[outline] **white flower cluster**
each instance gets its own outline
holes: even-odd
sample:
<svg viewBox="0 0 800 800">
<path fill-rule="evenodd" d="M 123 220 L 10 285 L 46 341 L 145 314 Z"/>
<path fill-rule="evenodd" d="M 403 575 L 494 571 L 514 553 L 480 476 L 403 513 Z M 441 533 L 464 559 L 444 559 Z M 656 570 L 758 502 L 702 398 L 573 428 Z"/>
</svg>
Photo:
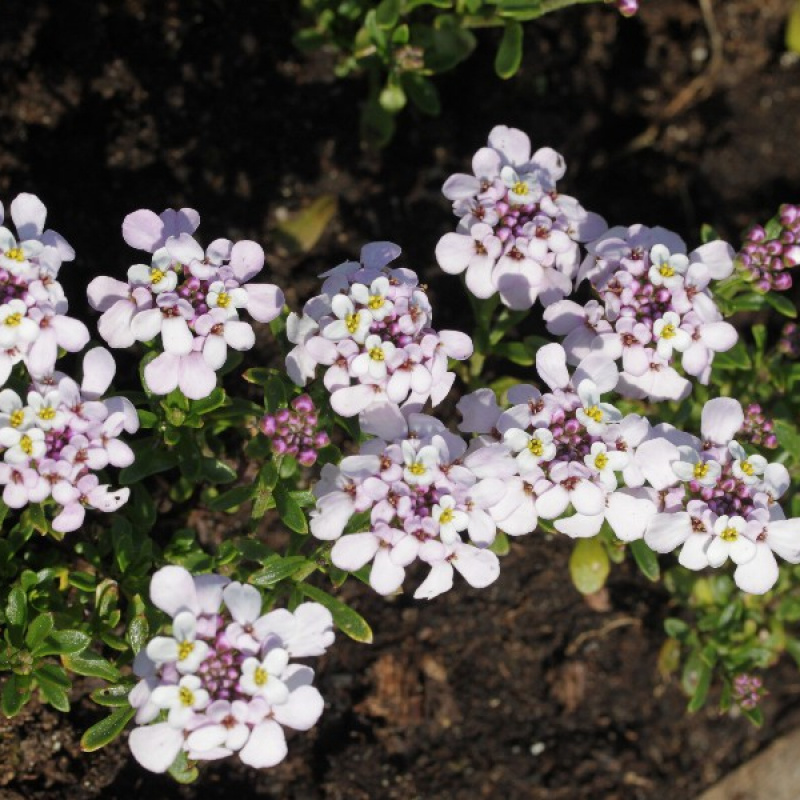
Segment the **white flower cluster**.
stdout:
<svg viewBox="0 0 800 800">
<path fill-rule="evenodd" d="M 139 724 L 130 734 L 129 743 L 135 759 L 150 771 L 164 773 L 183 750 L 191 760 L 214 760 L 237 753 L 242 762 L 253 767 L 272 767 L 284 759 L 288 751 L 283 727 L 306 731 L 315 725 L 325 705 L 319 691 L 311 685 L 315 673 L 307 666 L 291 663 L 291 659 L 321 655 L 334 642 L 331 613 L 318 603 L 303 603 L 292 612 L 280 608 L 262 615 L 262 598 L 257 589 L 215 574 L 193 576 L 180 566 L 166 566 L 154 574 L 150 588 L 151 602 L 172 618 L 171 636 L 155 636 L 137 656 L 133 669 L 141 679 L 128 696 Z"/>
</svg>

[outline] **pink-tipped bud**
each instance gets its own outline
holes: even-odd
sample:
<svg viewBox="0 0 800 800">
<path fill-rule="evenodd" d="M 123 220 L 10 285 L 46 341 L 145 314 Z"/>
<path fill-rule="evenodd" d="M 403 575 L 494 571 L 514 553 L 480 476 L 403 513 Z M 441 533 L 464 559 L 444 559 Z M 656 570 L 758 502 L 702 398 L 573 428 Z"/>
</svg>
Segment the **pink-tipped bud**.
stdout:
<svg viewBox="0 0 800 800">
<path fill-rule="evenodd" d="M 291 403 L 292 407 L 297 411 L 303 413 L 308 413 L 314 411 L 314 404 L 311 398 L 308 394 L 303 394 L 293 399 Z"/>
</svg>

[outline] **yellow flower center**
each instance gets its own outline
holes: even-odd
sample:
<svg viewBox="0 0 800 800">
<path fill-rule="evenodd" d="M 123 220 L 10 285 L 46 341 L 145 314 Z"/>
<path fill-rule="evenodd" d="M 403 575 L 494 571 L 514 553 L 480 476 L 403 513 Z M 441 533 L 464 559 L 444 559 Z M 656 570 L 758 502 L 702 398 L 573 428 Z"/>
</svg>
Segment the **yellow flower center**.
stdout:
<svg viewBox="0 0 800 800">
<path fill-rule="evenodd" d="M 178 652 L 178 660 L 182 661 L 186 659 L 190 656 L 194 649 L 194 642 L 184 641 L 179 643 Z"/>
<path fill-rule="evenodd" d="M 358 330 L 359 324 L 359 319 L 357 313 L 352 313 L 345 316 L 345 323 L 348 333 L 353 334 Z"/>
<path fill-rule="evenodd" d="M 18 409 L 10 414 L 9 421 L 10 425 L 15 428 L 19 427 L 24 421 L 24 412 L 22 409 Z"/>
<path fill-rule="evenodd" d="M 536 438 L 531 438 L 527 445 L 528 449 L 533 456 L 538 458 L 542 456 L 544 447 L 542 441 Z"/>
<path fill-rule="evenodd" d="M 440 525 L 444 525 L 449 523 L 453 521 L 454 516 L 454 512 L 452 508 L 447 508 L 443 510 L 439 518 Z"/>
<path fill-rule="evenodd" d="M 161 282 L 165 277 L 165 272 L 164 272 L 157 268 L 151 268 L 150 277 L 151 283 L 156 284 Z"/>
<path fill-rule="evenodd" d="M 15 247 L 5 252 L 6 257 L 12 260 L 19 262 L 23 262 L 25 259 L 25 255 L 20 247 Z"/>
<path fill-rule="evenodd" d="M 194 704 L 194 694 L 189 688 L 185 687 L 181 687 L 179 690 L 179 701 L 183 706 L 190 707 Z"/>
<path fill-rule="evenodd" d="M 675 271 L 673 267 L 667 262 L 662 262 L 659 268 L 659 272 L 663 278 L 670 278 L 675 275 Z"/>
<path fill-rule="evenodd" d="M 253 675 L 253 679 L 255 684 L 260 687 L 266 684 L 268 680 L 268 672 L 264 668 L 259 666 L 255 670 Z"/>
<path fill-rule="evenodd" d="M 385 360 L 385 356 L 383 351 L 381 347 L 374 347 L 369 350 L 369 355 L 372 360 L 376 361 L 381 362 Z"/>
<path fill-rule="evenodd" d="M 410 473 L 415 476 L 423 476 L 426 472 L 426 468 L 421 462 L 415 462 L 408 467 Z"/>
<path fill-rule="evenodd" d="M 674 324 L 666 324 L 663 328 L 661 334 L 661 338 L 665 339 L 669 339 L 674 338 L 676 334 L 676 330 Z"/>
<path fill-rule="evenodd" d="M 586 415 L 594 421 L 598 423 L 602 421 L 603 417 L 603 412 L 598 406 L 594 405 L 584 410 Z"/>
<path fill-rule="evenodd" d="M 33 440 L 27 435 L 23 435 L 20 440 L 20 447 L 26 456 L 31 456 L 33 451 Z"/>
<path fill-rule="evenodd" d="M 49 421 L 55 418 L 56 412 L 52 407 L 46 406 L 39 410 L 38 415 L 39 418 L 45 421 Z"/>
<path fill-rule="evenodd" d="M 725 541 L 728 542 L 733 542 L 737 540 L 739 536 L 737 529 L 732 527 L 726 527 L 719 536 Z"/>
<path fill-rule="evenodd" d="M 694 467 L 694 479 L 701 479 L 706 477 L 708 473 L 709 468 L 707 464 L 702 462 L 698 462 Z"/>
<path fill-rule="evenodd" d="M 217 306 L 221 308 L 226 308 L 230 305 L 231 301 L 230 295 L 223 291 L 218 294 L 217 301 Z"/>
<path fill-rule="evenodd" d="M 607 454 L 600 452 L 595 458 L 595 465 L 597 469 L 601 471 L 606 468 L 609 460 Z"/>
<path fill-rule="evenodd" d="M 740 467 L 742 471 L 745 475 L 750 476 L 754 475 L 755 471 L 754 467 L 749 461 L 745 460 L 740 463 Z"/>
<path fill-rule="evenodd" d="M 526 183 L 522 181 L 517 181 L 512 188 L 512 193 L 519 195 L 523 195 L 527 193 L 528 188 Z"/>
<path fill-rule="evenodd" d="M 20 325 L 22 320 L 22 314 L 19 312 L 15 312 L 6 317 L 4 325 L 11 327 L 16 327 Z"/>
<path fill-rule="evenodd" d="M 369 300 L 367 304 L 370 309 L 374 311 L 380 309 L 384 304 L 384 297 L 380 295 L 371 295 Z"/>
</svg>

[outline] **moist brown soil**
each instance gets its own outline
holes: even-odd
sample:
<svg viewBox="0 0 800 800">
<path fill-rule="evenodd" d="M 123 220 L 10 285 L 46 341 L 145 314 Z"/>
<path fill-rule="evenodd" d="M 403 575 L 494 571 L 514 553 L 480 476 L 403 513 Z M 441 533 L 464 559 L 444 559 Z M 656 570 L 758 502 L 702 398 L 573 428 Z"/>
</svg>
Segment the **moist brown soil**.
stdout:
<svg viewBox="0 0 800 800">
<path fill-rule="evenodd" d="M 4 0 L 0 44 L 0 192 L 6 202 L 19 191 L 35 191 L 47 202 L 51 224 L 74 244 L 80 259 L 63 271 L 73 311 L 90 319 L 82 291 L 94 274 L 121 274 L 133 258 L 119 236 L 120 219 L 134 208 L 191 205 L 202 211 L 202 236 L 247 236 L 264 242 L 273 274 L 295 308 L 315 290 L 315 274 L 355 254 L 366 240 L 393 239 L 431 287 L 439 326 L 466 328 L 465 297 L 454 280 L 437 273 L 432 256 L 435 243 L 454 223 L 439 189 L 448 173 L 468 170 L 471 155 L 496 123 L 525 128 L 536 146 L 551 145 L 564 154 L 570 168 L 563 188 L 614 224 L 639 222 L 673 227 L 695 245 L 700 223 L 709 223 L 734 242 L 747 224 L 770 217 L 780 203 L 800 200 L 800 62 L 783 51 L 783 31 L 791 0 L 644 0 L 641 15 L 627 22 L 605 7 L 573 9 L 527 27 L 523 70 L 504 83 L 491 74 L 496 37 L 487 32 L 472 59 L 438 81 L 444 107 L 438 119 L 407 112 L 391 145 L 379 153 L 361 151 L 356 135 L 363 82 L 333 80 L 325 53 L 307 61 L 290 45 L 297 3 L 235 0 L 123 0 L 106 2 Z M 256 772 L 226 762 L 209 766 L 196 786 L 184 787 L 145 773 L 129 758 L 124 741 L 92 755 L 79 753 L 79 735 L 100 716 L 84 698 L 91 685 L 77 685 L 67 718 L 34 703 L 16 720 L 0 722 L 0 799 L 259 798 L 330 800 L 503 797 L 559 800 L 690 797 L 800 721 L 799 682 L 795 667 L 783 662 L 769 675 L 764 728 L 708 710 L 689 717 L 677 683 L 660 677 L 657 662 L 669 597 L 625 565 L 614 570 L 606 592 L 584 601 L 566 575 L 570 542 L 538 534 L 514 543 L 497 584 L 481 592 L 461 586 L 431 603 L 382 599 L 355 585 L 344 588 L 349 600 L 371 621 L 377 637 L 370 647 L 341 639 L 317 667 L 327 710 L 316 729 L 292 738 L 289 758 L 275 770 Z M 337 196 L 339 210 L 312 252 L 298 253 L 277 245 L 276 228 L 285 216 L 328 194 Z"/>
</svg>

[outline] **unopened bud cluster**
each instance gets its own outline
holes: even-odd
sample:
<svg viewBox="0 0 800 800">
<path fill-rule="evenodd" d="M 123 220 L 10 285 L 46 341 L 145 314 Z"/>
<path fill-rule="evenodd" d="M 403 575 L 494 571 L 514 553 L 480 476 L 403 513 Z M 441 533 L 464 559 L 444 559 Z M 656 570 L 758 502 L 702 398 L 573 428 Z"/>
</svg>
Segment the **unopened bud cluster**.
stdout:
<svg viewBox="0 0 800 800">
<path fill-rule="evenodd" d="M 309 394 L 303 394 L 291 401 L 291 408 L 280 409 L 274 414 L 269 414 L 263 417 L 260 424 L 261 431 L 270 438 L 273 452 L 279 455 L 293 455 L 302 466 L 312 466 L 317 460 L 318 450 L 328 445 L 330 441 L 327 432 L 318 430 L 319 422 L 318 413 Z"/>
<path fill-rule="evenodd" d="M 738 257 L 740 262 L 749 272 L 759 289 L 766 291 L 786 291 L 792 286 L 792 279 L 787 270 L 800 264 L 800 206 L 785 204 L 780 207 L 779 213 L 780 231 L 772 238 L 763 226 L 755 226 L 748 234 Z"/>
<path fill-rule="evenodd" d="M 733 683 L 733 698 L 740 707 L 746 710 L 751 710 L 757 707 L 761 698 L 765 693 L 761 678 L 743 673 L 735 677 Z"/>
<path fill-rule="evenodd" d="M 761 406 L 758 404 L 750 404 L 745 409 L 745 418 L 742 430 L 743 438 L 748 438 L 752 444 L 769 449 L 773 449 L 777 448 L 778 444 L 777 438 L 774 432 L 773 423 L 763 413 Z"/>
</svg>

